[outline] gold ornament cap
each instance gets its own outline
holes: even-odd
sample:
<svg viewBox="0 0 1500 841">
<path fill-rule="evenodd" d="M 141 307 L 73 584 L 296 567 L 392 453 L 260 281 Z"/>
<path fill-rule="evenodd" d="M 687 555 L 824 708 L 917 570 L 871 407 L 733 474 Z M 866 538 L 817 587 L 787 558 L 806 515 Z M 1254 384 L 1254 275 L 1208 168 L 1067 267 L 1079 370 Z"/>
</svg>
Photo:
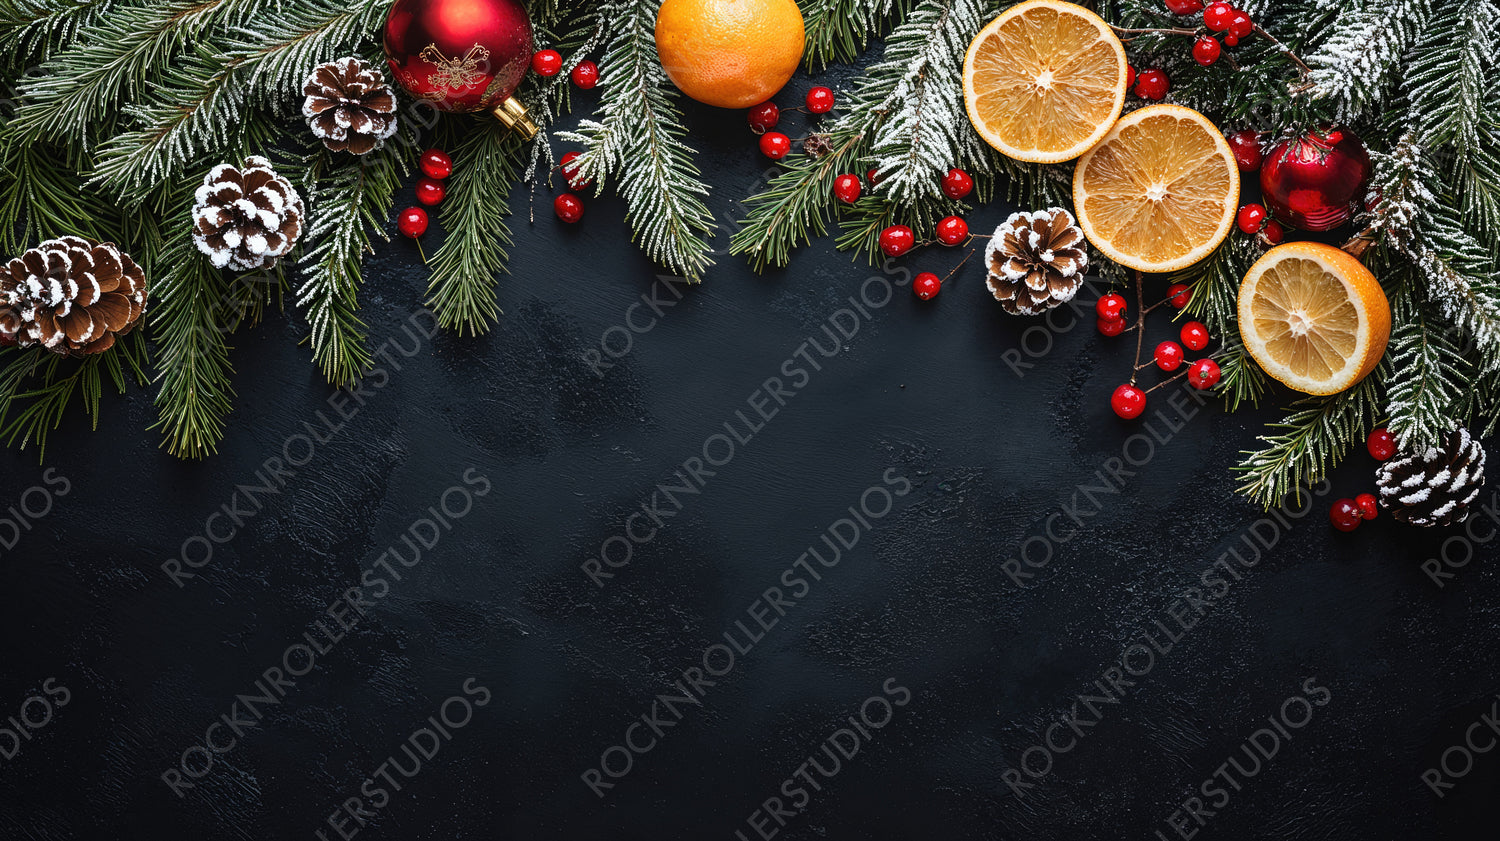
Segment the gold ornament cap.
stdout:
<svg viewBox="0 0 1500 841">
<path fill-rule="evenodd" d="M 512 95 L 504 100 L 492 109 L 493 115 L 504 125 L 517 133 L 523 140 L 528 141 L 533 139 L 539 134 L 539 129 L 529 116 L 527 108 Z"/>
</svg>

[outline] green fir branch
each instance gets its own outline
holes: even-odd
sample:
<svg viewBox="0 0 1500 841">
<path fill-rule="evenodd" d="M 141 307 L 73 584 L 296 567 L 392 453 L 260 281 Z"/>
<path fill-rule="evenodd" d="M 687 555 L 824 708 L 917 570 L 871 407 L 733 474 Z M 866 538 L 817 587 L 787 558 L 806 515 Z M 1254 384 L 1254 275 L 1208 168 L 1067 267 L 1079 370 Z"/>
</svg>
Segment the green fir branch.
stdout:
<svg viewBox="0 0 1500 841">
<path fill-rule="evenodd" d="M 49 433 L 59 427 L 75 397 L 81 397 L 81 405 L 93 429 L 97 429 L 100 416 L 99 408 L 106 375 L 119 394 L 125 392 L 132 377 L 139 385 L 146 382 L 146 344 L 140 330 L 117 341 L 110 350 L 81 359 L 69 359 L 38 348 L 0 348 L 0 437 L 8 446 L 24 449 L 32 443 L 37 444 L 39 461 L 44 460 Z"/>
<path fill-rule="evenodd" d="M 864 52 L 871 40 L 884 34 L 886 24 L 898 24 L 910 10 L 912 0 L 800 0 L 805 32 L 804 67 L 810 71 L 823 70 L 833 61 L 853 62 Z"/>
<path fill-rule="evenodd" d="M 832 188 L 837 175 L 855 170 L 867 147 L 863 133 L 852 129 L 840 129 L 827 136 L 833 151 L 819 157 L 800 153 L 788 157 L 764 190 L 748 197 L 744 203 L 749 213 L 731 237 L 729 254 L 747 255 L 754 270 L 760 271 L 769 266 L 785 266 L 793 249 L 825 234 L 832 212 Z"/>
<path fill-rule="evenodd" d="M 1379 382 L 1385 379 L 1386 369 L 1382 368 L 1347 391 L 1331 397 L 1310 397 L 1297 402 L 1292 413 L 1282 421 L 1268 425 L 1277 433 L 1259 437 L 1265 446 L 1258 450 L 1244 452 L 1242 460 L 1234 469 L 1241 481 L 1238 490 L 1266 509 L 1277 505 L 1289 494 L 1318 481 L 1352 448 L 1365 440 L 1379 414 L 1380 396 Z"/>
<path fill-rule="evenodd" d="M 1451 430 L 1455 418 L 1457 398 L 1475 375 L 1474 367 L 1448 336 L 1450 329 L 1433 321 L 1407 286 L 1394 302 L 1395 324 L 1388 353 L 1392 368 L 1388 399 L 1388 429 L 1395 436 L 1403 451 L 1421 451 L 1434 446 Z"/>
</svg>

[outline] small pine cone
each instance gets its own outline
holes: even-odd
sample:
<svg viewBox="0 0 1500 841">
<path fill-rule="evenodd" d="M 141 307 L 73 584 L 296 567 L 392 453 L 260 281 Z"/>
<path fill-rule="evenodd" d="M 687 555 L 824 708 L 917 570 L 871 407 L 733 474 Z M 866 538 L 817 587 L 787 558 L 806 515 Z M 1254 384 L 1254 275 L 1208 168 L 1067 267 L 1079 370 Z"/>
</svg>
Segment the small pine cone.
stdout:
<svg viewBox="0 0 1500 841">
<path fill-rule="evenodd" d="M 397 129 L 396 97 L 380 70 L 359 58 L 347 57 L 317 66 L 303 88 L 306 98 L 301 110 L 314 135 L 321 139 L 328 149 L 363 155 L 380 147 Z"/>
<path fill-rule="evenodd" d="M 301 234 L 304 209 L 301 199 L 289 181 L 275 173 L 267 159 L 251 155 L 242 170 L 226 163 L 215 166 L 205 177 L 203 185 L 198 188 L 192 213 L 195 243 L 216 267 L 244 271 L 269 266 L 291 249 Z"/>
<path fill-rule="evenodd" d="M 1008 313 L 1019 315 L 1036 315 L 1071 300 L 1081 286 L 1088 261 L 1083 235 L 1071 213 L 1061 207 L 1031 213 L 1019 212 L 1013 214 L 997 228 L 986 249 L 989 289 Z"/>
<path fill-rule="evenodd" d="M 1376 474 L 1376 481 L 1382 503 L 1397 520 L 1419 526 L 1444 526 L 1460 521 L 1484 484 L 1485 452 L 1478 440 L 1472 438 L 1466 429 L 1460 427 L 1451 432 L 1440 447 L 1429 449 L 1425 452 L 1396 458 L 1381 465 Z"/>
<path fill-rule="evenodd" d="M 21 347 L 40 345 L 60 355 L 82 356 L 100 353 L 113 347 L 117 337 L 127 334 L 135 327 L 146 307 L 146 280 L 142 269 L 113 243 L 98 243 L 71 236 L 45 241 L 12 260 L 0 274 L 0 336 L 5 336 Z"/>
</svg>

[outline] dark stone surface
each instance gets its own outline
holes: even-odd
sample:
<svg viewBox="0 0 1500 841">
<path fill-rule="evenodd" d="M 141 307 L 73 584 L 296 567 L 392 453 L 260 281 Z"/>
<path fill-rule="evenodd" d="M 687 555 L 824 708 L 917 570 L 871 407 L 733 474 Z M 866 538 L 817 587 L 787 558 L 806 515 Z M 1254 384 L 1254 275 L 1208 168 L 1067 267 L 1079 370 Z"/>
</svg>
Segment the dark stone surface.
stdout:
<svg viewBox="0 0 1500 841">
<path fill-rule="evenodd" d="M 52 507 L 2 551 L 0 715 L 52 719 L 0 760 L 0 838 L 1461 838 L 1493 837 L 1500 757 L 1483 754 L 1441 799 L 1421 780 L 1477 721 L 1476 745 L 1491 744 L 1500 582 L 1493 546 L 1386 521 L 1336 534 L 1325 522 L 1328 501 L 1373 487 L 1373 462 L 1353 456 L 1303 518 L 1258 528 L 1271 544 L 1254 567 L 1202 577 L 1231 548 L 1253 562 L 1248 531 L 1262 515 L 1234 495 L 1230 468 L 1272 411 L 1227 415 L 1172 392 L 1156 393 L 1144 427 L 1113 418 L 1108 393 L 1128 375 L 1129 339 L 1105 340 L 1066 309 L 1052 330 L 1003 315 L 972 264 L 931 304 L 909 293 L 906 268 L 946 271 L 958 254 L 928 248 L 888 276 L 815 243 L 787 270 L 759 276 L 727 257 L 600 376 L 585 356 L 658 283 L 630 242 L 618 199 L 590 199 L 584 224 L 557 224 L 545 192 L 513 194 L 513 273 L 498 285 L 505 317 L 484 339 L 423 338 L 338 430 L 298 317 L 279 317 L 236 338 L 237 408 L 218 456 L 182 464 L 158 450 L 150 389 L 108 401 L 96 435 L 74 421 L 55 438 L 47 460 L 4 454 L 0 502 Z M 729 422 L 746 441 L 599 587 L 580 566 Z M 693 110 L 691 124 L 715 188 L 715 216 L 733 219 L 763 166 L 739 116 Z M 403 331 L 426 277 L 410 242 L 397 241 L 370 261 L 365 308 L 374 341 L 414 346 Z M 875 301 L 856 333 L 750 436 L 768 377 L 792 389 L 797 353 L 867 280 Z M 376 775 L 445 708 L 462 720 L 465 704 L 488 699 L 399 790 Z M 179 586 L 162 569 L 196 534 L 225 536 L 237 486 L 274 482 L 256 510 Z M 1211 779 L 1269 719 L 1311 717 L 1238 790 Z M 450 511 L 473 505 L 398 582 L 376 562 L 388 548 L 410 556 L 402 537 L 448 494 Z M 343 636 L 251 715 L 246 697 L 294 644 Z M 843 517 L 859 541 L 817 580 L 792 564 Z M 861 743 L 820 791 L 794 776 L 829 738 Z M 619 773 L 627 737 L 651 747 L 600 797 L 582 780 L 602 763 Z M 778 623 L 708 686 L 755 611 Z M 351 587 L 374 604 L 342 633 L 327 612 Z M 1446 551 L 1473 560 L 1438 586 L 1420 564 Z M 847 509 L 908 489 L 885 515 L 860 525 Z M 1025 551 L 1039 567 L 1022 587 L 1005 571 Z M 1002 202 L 970 214 L 976 232 L 1008 213 Z M 661 736 L 643 724 L 656 698 L 691 691 L 691 700 L 655 704 Z M 1114 695 L 1058 728 L 1082 695 Z M 1039 352 L 1021 377 L 1004 360 L 1018 348 Z M 1215 813 L 1203 828 L 1184 811 L 1195 795 Z M 1198 619 L 1172 644 L 1154 624 Z M 863 710 L 878 724 L 865 738 L 848 718 Z"/>
</svg>

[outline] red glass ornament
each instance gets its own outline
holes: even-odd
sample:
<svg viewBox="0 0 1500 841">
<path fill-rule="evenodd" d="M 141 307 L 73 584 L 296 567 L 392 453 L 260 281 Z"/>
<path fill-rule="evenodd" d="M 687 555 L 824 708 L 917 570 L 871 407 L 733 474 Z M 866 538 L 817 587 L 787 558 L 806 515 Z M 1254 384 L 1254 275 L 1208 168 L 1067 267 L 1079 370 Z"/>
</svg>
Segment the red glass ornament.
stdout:
<svg viewBox="0 0 1500 841">
<path fill-rule="evenodd" d="M 1362 142 L 1353 133 L 1343 129 L 1330 129 L 1310 133 L 1278 143 L 1266 157 L 1261 169 L 1261 183 L 1265 205 L 1281 224 L 1308 231 L 1328 231 L 1347 223 L 1356 213 L 1371 172 L 1371 160 Z"/>
<path fill-rule="evenodd" d="M 565 193 L 556 197 L 554 201 L 554 211 L 558 218 L 565 223 L 575 223 L 580 220 L 584 212 L 584 206 L 580 198 L 570 193 Z"/>
<path fill-rule="evenodd" d="M 879 245 L 883 253 L 891 257 L 897 257 L 909 252 L 915 243 L 913 231 L 908 227 L 903 225 L 896 225 L 885 228 L 879 235 Z"/>
<path fill-rule="evenodd" d="M 913 280 L 913 292 L 920 300 L 929 300 L 939 293 L 943 282 L 936 274 L 929 272 L 921 272 Z"/>
<path fill-rule="evenodd" d="M 1378 428 L 1370 433 L 1367 440 L 1367 448 L 1373 458 L 1379 461 L 1386 461 L 1395 455 L 1397 447 L 1394 437 L 1386 428 Z"/>
<path fill-rule="evenodd" d="M 1345 498 L 1335 501 L 1330 510 L 1330 521 L 1334 528 L 1342 532 L 1353 532 L 1364 519 L 1362 510 L 1354 500 Z"/>
<path fill-rule="evenodd" d="M 949 170 L 942 180 L 941 186 L 945 195 L 956 200 L 962 199 L 972 191 L 974 185 L 971 177 L 961 169 L 955 168 Z"/>
<path fill-rule="evenodd" d="M 831 111 L 835 101 L 834 94 L 830 88 L 820 86 L 812 88 L 806 95 L 805 103 L 807 111 L 814 114 L 822 114 Z"/>
<path fill-rule="evenodd" d="M 763 133 L 778 125 L 780 112 L 778 107 L 774 102 L 766 101 L 749 109 L 747 117 L 751 129 L 759 133 Z"/>
<path fill-rule="evenodd" d="M 1220 367 L 1211 359 L 1203 359 L 1194 363 L 1189 370 L 1188 380 L 1191 385 L 1200 390 L 1205 390 L 1213 388 L 1220 381 L 1222 374 Z"/>
<path fill-rule="evenodd" d="M 1207 347 L 1210 340 L 1210 335 L 1205 325 L 1199 322 L 1190 321 L 1183 324 L 1180 333 L 1180 338 L 1183 345 L 1192 351 L 1200 351 Z"/>
<path fill-rule="evenodd" d="M 582 89 L 587 90 L 594 88 L 598 84 L 599 72 L 596 63 L 590 60 L 584 60 L 575 66 L 570 75 L 573 84 Z"/>
<path fill-rule="evenodd" d="M 429 223 L 428 214 L 420 208 L 414 207 L 408 207 L 398 215 L 397 226 L 400 233 L 407 237 L 415 239 L 421 236 L 426 232 Z"/>
<path fill-rule="evenodd" d="M 419 203 L 429 206 L 437 205 L 443 201 L 447 190 L 443 182 L 432 178 L 424 177 L 418 181 L 415 190 L 416 197 Z"/>
<path fill-rule="evenodd" d="M 562 65 L 562 57 L 557 50 L 545 49 L 535 53 L 532 57 L 531 64 L 533 71 L 544 77 L 551 77 L 556 75 L 560 72 Z"/>
<path fill-rule="evenodd" d="M 1246 129 L 1232 133 L 1227 137 L 1239 169 L 1243 172 L 1251 172 L 1259 169 L 1262 163 L 1262 155 L 1260 147 L 1259 134 L 1253 130 Z"/>
<path fill-rule="evenodd" d="M 446 179 L 452 172 L 453 167 L 451 158 L 443 151 L 436 149 L 429 149 L 422 154 L 419 159 L 419 167 L 428 178 L 440 180 Z"/>
<path fill-rule="evenodd" d="M 526 9 L 519 0 L 396 0 L 388 13 L 382 41 L 392 75 L 408 92 L 441 110 L 450 112 L 489 111 L 528 140 L 536 136 L 537 128 L 513 95 L 532 63 L 534 44 L 532 29 Z"/>
<path fill-rule="evenodd" d="M 851 174 L 844 174 L 838 176 L 835 180 L 833 188 L 834 195 L 841 201 L 851 204 L 857 201 L 861 193 L 861 186 L 858 178 Z"/>
<path fill-rule="evenodd" d="M 593 186 L 593 182 L 580 176 L 578 167 L 569 165 L 582 155 L 578 151 L 569 151 L 562 156 L 559 165 L 565 180 L 572 189 L 583 190 Z"/>
<path fill-rule="evenodd" d="M 1375 520 L 1378 516 L 1378 500 L 1375 495 L 1368 493 L 1363 493 L 1356 496 L 1354 499 L 1355 504 L 1359 507 L 1363 519 L 1368 520 Z"/>
<path fill-rule="evenodd" d="M 1145 392 L 1129 384 L 1123 384 L 1116 389 L 1111 398 L 1111 409 L 1120 417 L 1124 419 L 1136 419 L 1144 412 L 1147 400 Z"/>
<path fill-rule="evenodd" d="M 1184 352 L 1181 346 L 1174 342 L 1168 341 L 1160 343 L 1154 353 L 1154 360 L 1159 368 L 1164 371 L 1174 371 L 1181 366 L 1184 360 Z"/>
<path fill-rule="evenodd" d="M 1192 290 L 1188 285 L 1182 284 L 1173 284 L 1167 289 L 1168 299 L 1170 303 L 1174 308 L 1179 309 L 1185 308 L 1191 300 L 1192 296 Z"/>
<path fill-rule="evenodd" d="M 936 227 L 935 234 L 936 239 L 944 245 L 952 246 L 959 245 L 969 236 L 969 229 L 967 223 L 962 218 L 955 216 L 948 216 L 939 221 Z"/>
<path fill-rule="evenodd" d="M 1170 80 L 1166 73 L 1159 69 L 1151 69 L 1143 72 L 1138 75 L 1135 87 L 1135 93 L 1138 98 L 1156 101 L 1164 100 L 1170 89 Z"/>
<path fill-rule="evenodd" d="M 759 148 L 764 155 L 774 160 L 779 160 L 785 157 L 791 151 L 791 141 L 786 135 L 778 132 L 769 132 L 761 136 L 759 143 Z"/>
<path fill-rule="evenodd" d="M 1200 36 L 1195 42 L 1192 50 L 1192 54 L 1196 62 L 1203 66 L 1209 66 L 1215 63 L 1220 57 L 1222 48 L 1218 40 L 1210 36 Z"/>
<path fill-rule="evenodd" d="M 1100 318 L 1096 320 L 1096 325 L 1098 332 L 1107 337 L 1115 337 L 1120 335 L 1127 329 L 1127 325 L 1124 319 L 1117 319 L 1109 320 Z"/>
<path fill-rule="evenodd" d="M 1165 0 L 1165 4 L 1168 9 L 1175 14 L 1182 15 L 1194 14 L 1203 10 L 1204 5 L 1202 0 Z"/>
</svg>

